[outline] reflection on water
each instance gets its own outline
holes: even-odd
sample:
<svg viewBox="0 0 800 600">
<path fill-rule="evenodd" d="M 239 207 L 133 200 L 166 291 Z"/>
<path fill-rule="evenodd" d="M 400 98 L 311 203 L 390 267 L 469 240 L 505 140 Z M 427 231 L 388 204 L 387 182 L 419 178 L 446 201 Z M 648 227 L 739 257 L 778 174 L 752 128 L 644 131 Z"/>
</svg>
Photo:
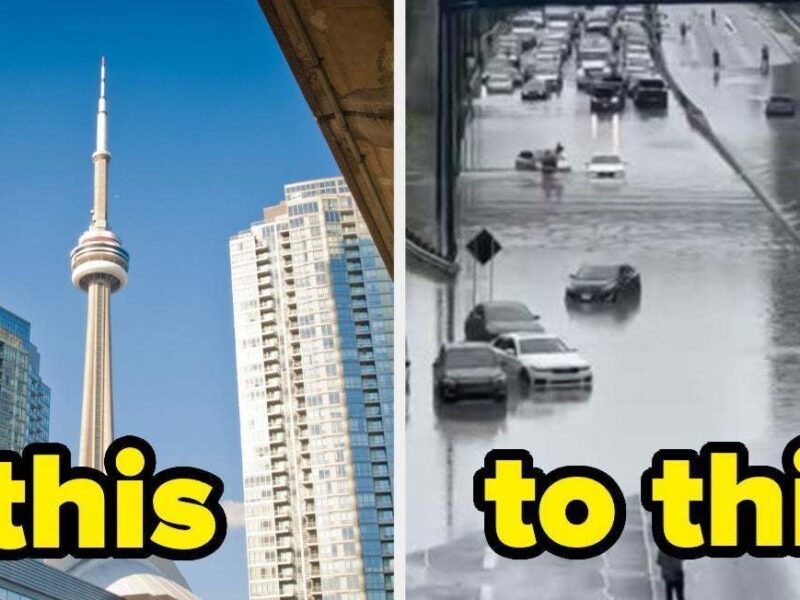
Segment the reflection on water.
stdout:
<svg viewBox="0 0 800 600">
<path fill-rule="evenodd" d="M 502 428 L 507 412 L 507 402 L 501 402 L 490 399 L 480 400 L 471 400 L 452 402 L 443 402 L 434 397 L 434 408 L 437 421 L 437 427 L 449 438 L 456 438 L 463 436 L 478 439 L 492 438 Z"/>
<path fill-rule="evenodd" d="M 769 314 L 771 345 L 768 355 L 771 377 L 770 386 L 772 427 L 778 440 L 786 441 L 796 435 L 800 435 L 800 286 L 797 282 L 800 278 L 800 255 L 792 249 L 774 252 L 774 266 L 770 275 L 771 288 Z"/>
<path fill-rule="evenodd" d="M 587 326 L 597 325 L 604 326 L 611 326 L 623 324 L 633 318 L 639 311 L 641 303 L 642 291 L 635 293 L 627 293 L 623 295 L 615 302 L 578 302 L 565 300 L 565 305 L 570 318 L 579 321 L 584 321 Z"/>
<path fill-rule="evenodd" d="M 546 200 L 551 201 L 560 201 L 563 199 L 564 187 L 564 182 L 562 176 L 557 174 L 542 174 L 542 187 Z"/>
</svg>

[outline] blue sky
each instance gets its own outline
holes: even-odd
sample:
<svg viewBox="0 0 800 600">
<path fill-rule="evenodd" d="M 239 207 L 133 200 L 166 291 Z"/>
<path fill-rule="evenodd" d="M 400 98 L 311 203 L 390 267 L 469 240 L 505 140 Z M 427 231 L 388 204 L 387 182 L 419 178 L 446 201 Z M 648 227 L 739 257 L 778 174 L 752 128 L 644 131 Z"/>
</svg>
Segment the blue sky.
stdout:
<svg viewBox="0 0 800 600">
<path fill-rule="evenodd" d="M 131 255 L 130 283 L 112 302 L 116 434 L 138 434 L 155 447 L 160 467 L 187 464 L 210 470 L 225 480 L 227 500 L 242 498 L 227 238 L 260 218 L 262 208 L 281 199 L 284 183 L 337 174 L 337 168 L 292 75 L 255 0 L 141 1 L 11 0 L 0 5 L 0 304 L 32 322 L 32 338 L 42 354 L 42 375 L 52 389 L 51 438 L 76 449 L 79 424 L 86 298 L 70 285 L 68 254 L 88 224 L 92 193 L 92 156 L 100 56 L 107 55 L 108 71 L 111 224 Z M 198 563 L 179 565 L 203 600 L 247 598 L 244 535 L 235 529 L 217 553 Z"/>
</svg>

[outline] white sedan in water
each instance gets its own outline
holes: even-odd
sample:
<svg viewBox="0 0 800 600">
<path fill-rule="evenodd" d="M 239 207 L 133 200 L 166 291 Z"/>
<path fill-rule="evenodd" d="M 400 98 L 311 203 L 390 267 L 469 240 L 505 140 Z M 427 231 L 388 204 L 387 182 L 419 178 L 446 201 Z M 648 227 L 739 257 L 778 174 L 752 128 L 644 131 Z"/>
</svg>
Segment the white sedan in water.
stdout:
<svg viewBox="0 0 800 600">
<path fill-rule="evenodd" d="M 598 179 L 619 179 L 625 177 L 625 163 L 618 154 L 595 154 L 586 165 L 586 170 L 591 177 Z"/>
<path fill-rule="evenodd" d="M 569 347 L 557 336 L 545 333 L 512 333 L 498 336 L 492 343 L 492 348 L 499 354 L 504 370 L 519 376 L 524 384 L 536 387 L 592 387 L 593 374 L 589 363 L 574 349 Z"/>
</svg>

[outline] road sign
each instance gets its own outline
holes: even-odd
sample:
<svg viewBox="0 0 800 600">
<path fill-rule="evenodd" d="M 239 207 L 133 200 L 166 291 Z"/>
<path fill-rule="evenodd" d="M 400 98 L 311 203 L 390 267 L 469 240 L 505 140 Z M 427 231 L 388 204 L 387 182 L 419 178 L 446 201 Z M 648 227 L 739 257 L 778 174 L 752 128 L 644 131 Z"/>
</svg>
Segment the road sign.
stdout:
<svg viewBox="0 0 800 600">
<path fill-rule="evenodd" d="M 473 257 L 482 265 L 486 264 L 503 248 L 495 238 L 487 229 L 484 229 L 479 233 L 467 244 L 467 248 Z"/>
</svg>

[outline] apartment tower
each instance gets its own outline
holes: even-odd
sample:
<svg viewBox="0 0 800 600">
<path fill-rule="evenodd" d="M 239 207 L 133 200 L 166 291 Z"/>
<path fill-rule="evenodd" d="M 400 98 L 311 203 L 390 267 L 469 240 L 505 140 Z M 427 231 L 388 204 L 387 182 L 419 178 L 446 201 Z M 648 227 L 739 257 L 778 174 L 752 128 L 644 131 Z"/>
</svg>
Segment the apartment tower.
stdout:
<svg viewBox="0 0 800 600">
<path fill-rule="evenodd" d="M 392 283 L 343 178 L 338 177 L 286 185 L 284 201 L 264 210 L 264 220 L 231 238 L 230 244 L 250 595 L 251 600 L 295 599 L 378 600 L 393 598 L 393 411 L 392 392 L 393 314 Z"/>
</svg>

